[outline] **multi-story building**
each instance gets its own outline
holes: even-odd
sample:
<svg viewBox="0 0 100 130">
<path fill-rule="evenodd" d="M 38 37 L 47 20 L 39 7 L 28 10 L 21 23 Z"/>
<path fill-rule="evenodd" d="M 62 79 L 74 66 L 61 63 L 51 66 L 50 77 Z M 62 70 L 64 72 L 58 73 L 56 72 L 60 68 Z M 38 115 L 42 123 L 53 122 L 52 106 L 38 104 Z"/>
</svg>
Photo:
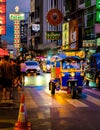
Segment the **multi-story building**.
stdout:
<svg viewBox="0 0 100 130">
<path fill-rule="evenodd" d="M 39 55 L 45 55 L 45 56 L 54 54 L 56 53 L 58 48 L 61 46 L 62 42 L 61 35 L 63 18 L 64 14 L 64 5 L 63 0 L 31 0 L 30 3 L 30 9 L 31 7 L 30 16 L 30 21 L 31 21 L 29 26 L 31 31 L 30 32 L 30 39 L 29 37 L 30 43 L 31 48 L 33 48 L 35 52 L 39 53 L 37 54 L 42 53 Z M 35 26 L 37 26 L 38 29 L 34 30 Z"/>
<path fill-rule="evenodd" d="M 51 55 L 57 53 L 57 51 L 62 45 L 62 35 L 61 37 L 62 31 L 62 24 L 68 22 L 70 23 L 71 21 L 76 20 L 78 21 L 78 50 L 81 49 L 89 49 L 89 48 L 93 49 L 97 49 L 97 46 L 100 46 L 100 29 L 99 31 L 100 25 L 100 21 L 96 21 L 97 12 L 99 9 L 99 13 L 100 12 L 100 8 L 96 9 L 97 7 L 97 3 L 95 2 L 100 2 L 99 0 L 55 0 L 31 0 L 30 4 L 31 10 L 30 16 L 31 18 L 31 25 L 30 23 L 31 29 L 31 38 L 30 36 L 31 41 L 30 44 L 33 48 L 35 52 L 40 53 L 44 55 Z M 34 28 L 36 28 L 33 26 L 37 26 L 39 28 L 35 30 Z M 59 22 L 60 19 L 60 23 L 56 23 Z M 99 15 L 100 18 L 100 13 Z"/>
<path fill-rule="evenodd" d="M 100 28 L 99 30 L 100 26 L 100 0 L 73 0 L 67 1 L 65 0 L 65 8 L 66 16 L 64 18 L 65 22 L 69 21 L 70 22 L 72 20 L 77 19 L 78 21 L 78 45 L 79 49 L 82 48 L 86 50 L 91 50 L 89 49 L 96 50 L 99 46 L 100 48 Z"/>
</svg>

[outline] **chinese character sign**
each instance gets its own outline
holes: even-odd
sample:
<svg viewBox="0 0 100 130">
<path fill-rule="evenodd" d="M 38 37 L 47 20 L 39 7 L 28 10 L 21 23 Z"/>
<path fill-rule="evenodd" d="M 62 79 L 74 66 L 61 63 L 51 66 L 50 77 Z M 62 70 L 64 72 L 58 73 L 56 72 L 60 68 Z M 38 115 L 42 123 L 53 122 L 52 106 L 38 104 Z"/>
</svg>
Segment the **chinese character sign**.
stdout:
<svg viewBox="0 0 100 130">
<path fill-rule="evenodd" d="M 0 0 L 0 35 L 5 35 L 6 33 L 6 0 Z"/>
</svg>

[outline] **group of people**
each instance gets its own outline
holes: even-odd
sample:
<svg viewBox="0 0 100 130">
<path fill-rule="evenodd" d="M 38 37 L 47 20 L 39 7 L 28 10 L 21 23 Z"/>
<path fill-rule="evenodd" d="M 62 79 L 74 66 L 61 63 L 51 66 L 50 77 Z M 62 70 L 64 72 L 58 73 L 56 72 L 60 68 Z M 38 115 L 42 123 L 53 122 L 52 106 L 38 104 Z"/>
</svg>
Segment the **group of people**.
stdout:
<svg viewBox="0 0 100 130">
<path fill-rule="evenodd" d="M 22 69 L 21 64 L 25 63 L 23 61 L 19 62 L 20 61 L 13 59 L 11 59 L 7 56 L 5 56 L 1 58 L 0 61 L 0 85 L 2 88 L 2 99 L 4 100 L 8 100 L 13 98 L 13 87 L 22 87 L 22 79 L 23 73 L 26 71 L 22 71 Z"/>
</svg>

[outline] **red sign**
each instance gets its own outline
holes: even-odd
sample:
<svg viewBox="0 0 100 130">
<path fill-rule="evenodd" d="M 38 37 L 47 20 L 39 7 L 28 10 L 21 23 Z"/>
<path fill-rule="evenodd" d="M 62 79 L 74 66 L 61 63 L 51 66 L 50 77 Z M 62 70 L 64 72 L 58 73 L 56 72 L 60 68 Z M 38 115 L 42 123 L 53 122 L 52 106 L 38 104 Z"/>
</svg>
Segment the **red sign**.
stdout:
<svg viewBox="0 0 100 130">
<path fill-rule="evenodd" d="M 1 15 L 0 13 L 0 26 L 2 24 L 6 24 L 6 16 L 5 15 Z"/>
<path fill-rule="evenodd" d="M 5 35 L 6 33 L 6 26 L 2 25 L 0 25 L 0 35 Z"/>
<path fill-rule="evenodd" d="M 6 4 L 2 4 L 4 3 L 0 4 L 0 13 L 4 14 L 5 12 L 6 14 Z"/>
<path fill-rule="evenodd" d="M 48 12 L 47 17 L 47 19 L 49 23 L 50 24 L 54 26 L 56 26 L 62 22 L 63 18 L 62 12 L 60 10 L 56 9 L 52 9 Z"/>
<path fill-rule="evenodd" d="M 6 0 L 0 0 L 0 2 L 6 2 Z"/>
</svg>

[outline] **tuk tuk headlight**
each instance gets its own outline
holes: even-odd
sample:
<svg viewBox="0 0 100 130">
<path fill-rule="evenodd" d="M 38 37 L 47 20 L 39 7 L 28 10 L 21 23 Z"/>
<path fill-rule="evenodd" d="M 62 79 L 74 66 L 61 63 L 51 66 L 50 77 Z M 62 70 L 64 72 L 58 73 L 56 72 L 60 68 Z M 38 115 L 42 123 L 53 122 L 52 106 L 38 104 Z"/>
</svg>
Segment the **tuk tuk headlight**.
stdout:
<svg viewBox="0 0 100 130">
<path fill-rule="evenodd" d="M 74 71 L 73 73 L 72 71 L 70 74 L 71 77 L 74 77 L 75 75 Z"/>
</svg>

